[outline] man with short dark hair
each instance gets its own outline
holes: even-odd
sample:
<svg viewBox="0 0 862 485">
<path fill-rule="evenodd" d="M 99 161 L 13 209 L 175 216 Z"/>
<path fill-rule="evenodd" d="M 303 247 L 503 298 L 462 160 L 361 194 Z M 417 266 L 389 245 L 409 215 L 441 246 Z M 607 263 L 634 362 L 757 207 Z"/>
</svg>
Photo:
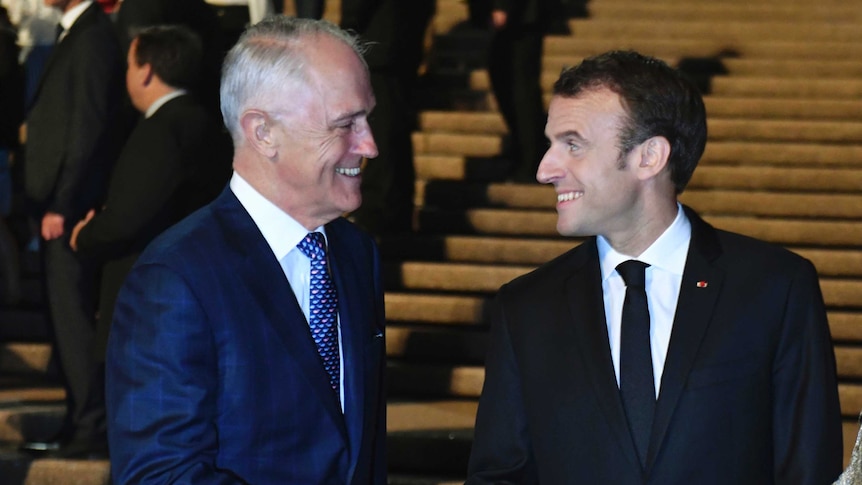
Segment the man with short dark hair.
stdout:
<svg viewBox="0 0 862 485">
<path fill-rule="evenodd" d="M 554 86 L 545 133 L 551 144 L 538 169 L 537 179 L 556 188 L 557 229 L 563 236 L 588 237 L 581 245 L 502 287 L 493 306 L 491 337 L 467 483 L 665 485 L 830 484 L 842 470 L 842 440 L 834 355 L 816 271 L 810 261 L 777 246 L 714 228 L 676 200 L 691 177 L 706 144 L 706 115 L 701 95 L 680 73 L 659 60 L 631 52 L 609 52 L 564 71 Z"/>
<path fill-rule="evenodd" d="M 92 210 L 73 229 L 70 244 L 80 255 L 103 263 L 98 320 L 94 352 L 97 362 L 103 363 L 114 304 L 121 285 L 140 253 L 157 235 L 215 197 L 229 178 L 230 166 L 229 141 L 220 142 L 220 123 L 212 117 L 192 91 L 200 76 L 202 52 L 200 39 L 191 31 L 181 26 L 158 26 L 143 29 L 134 39 L 129 50 L 126 83 L 132 104 L 142 115 L 119 157 L 112 174 L 104 207 Z"/>
<path fill-rule="evenodd" d="M 227 188 L 212 202 L 158 237 L 139 258 L 120 292 L 108 346 L 107 387 L 112 472 L 115 483 L 385 484 L 384 306 L 379 256 L 373 240 L 342 217 L 360 205 L 361 163 L 378 152 L 367 120 L 376 103 L 357 39 L 328 22 L 275 16 L 251 26 L 227 55 L 221 85 L 222 113 L 234 142 L 233 175 Z"/>
</svg>

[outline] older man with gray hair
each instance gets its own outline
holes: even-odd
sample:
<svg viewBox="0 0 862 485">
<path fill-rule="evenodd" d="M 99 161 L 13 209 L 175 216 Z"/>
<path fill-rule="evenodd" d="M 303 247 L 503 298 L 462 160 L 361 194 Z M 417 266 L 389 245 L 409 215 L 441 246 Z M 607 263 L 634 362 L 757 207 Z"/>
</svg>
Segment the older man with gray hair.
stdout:
<svg viewBox="0 0 862 485">
<path fill-rule="evenodd" d="M 155 240 L 141 256 L 119 295 L 108 350 L 107 392 L 113 480 L 119 483 L 385 484 L 384 313 L 378 251 L 372 239 L 341 216 L 360 206 L 361 162 L 378 154 L 367 120 L 375 102 L 358 40 L 328 22 L 275 16 L 249 28 L 226 58 L 221 87 L 222 115 L 234 141 L 234 173 L 227 189 L 215 200 Z"/>
</svg>

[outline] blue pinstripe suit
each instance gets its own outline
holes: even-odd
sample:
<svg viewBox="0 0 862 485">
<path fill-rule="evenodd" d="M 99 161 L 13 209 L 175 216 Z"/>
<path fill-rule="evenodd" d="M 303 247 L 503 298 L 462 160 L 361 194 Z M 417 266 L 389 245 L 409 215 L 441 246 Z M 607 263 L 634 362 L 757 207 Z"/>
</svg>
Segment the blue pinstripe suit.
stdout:
<svg viewBox="0 0 862 485">
<path fill-rule="evenodd" d="M 228 188 L 217 199 L 164 234 L 143 253 L 121 291 L 115 313 L 107 357 L 107 393 L 112 471 L 116 483 L 385 484 L 385 398 L 382 383 L 385 362 L 383 329 L 384 313 L 377 249 L 371 239 L 342 218 L 326 225 L 334 282 L 338 291 L 344 368 L 345 409 L 343 415 L 316 351 L 305 318 L 277 261 L 251 218 Z"/>
</svg>

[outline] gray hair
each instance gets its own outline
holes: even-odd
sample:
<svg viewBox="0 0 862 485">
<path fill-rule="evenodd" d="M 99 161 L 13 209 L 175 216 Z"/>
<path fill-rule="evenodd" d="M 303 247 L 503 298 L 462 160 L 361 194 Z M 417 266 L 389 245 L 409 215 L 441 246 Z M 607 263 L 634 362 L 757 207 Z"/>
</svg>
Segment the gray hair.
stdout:
<svg viewBox="0 0 862 485">
<path fill-rule="evenodd" d="M 241 140 L 240 116 L 261 94 L 266 95 L 273 92 L 289 83 L 306 80 L 306 71 L 310 58 L 304 48 L 306 39 L 320 35 L 327 35 L 343 42 L 354 50 L 363 63 L 365 48 L 356 36 L 327 21 L 275 15 L 271 16 L 248 28 L 242 35 L 237 43 L 227 54 L 223 64 L 220 91 L 221 111 L 226 126 L 235 142 Z"/>
</svg>

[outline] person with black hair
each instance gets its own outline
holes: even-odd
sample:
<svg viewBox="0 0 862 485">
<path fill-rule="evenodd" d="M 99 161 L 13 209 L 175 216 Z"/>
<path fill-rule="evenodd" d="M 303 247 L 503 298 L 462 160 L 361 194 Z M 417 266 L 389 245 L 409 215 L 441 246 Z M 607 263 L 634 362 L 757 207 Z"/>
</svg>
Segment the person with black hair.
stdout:
<svg viewBox="0 0 862 485">
<path fill-rule="evenodd" d="M 685 484 L 711 485 L 824 484 L 833 482 L 842 469 L 842 431 L 833 348 L 817 273 L 812 263 L 782 247 L 714 228 L 677 200 L 692 175 L 708 140 L 704 100 L 691 82 L 662 61 L 630 51 L 616 51 L 588 59 L 562 73 L 553 88 L 545 134 L 551 143 L 538 168 L 538 181 L 554 186 L 559 234 L 587 238 L 581 245 L 502 287 L 491 310 L 491 330 L 484 387 L 479 404 L 467 485 L 513 483 L 646 485 Z"/>
<path fill-rule="evenodd" d="M 183 26 L 154 26 L 142 29 L 134 38 L 129 49 L 126 82 L 129 95 L 135 108 L 143 115 L 125 145 L 112 173 L 104 206 L 92 209 L 72 230 L 71 245 L 81 256 L 94 259 L 103 264 L 94 355 L 98 362 L 103 362 L 115 302 L 121 285 L 141 251 L 160 233 L 216 196 L 230 176 L 231 147 L 220 142 L 220 125 L 192 91 L 201 74 L 202 54 L 201 41 L 195 33 Z"/>
</svg>

